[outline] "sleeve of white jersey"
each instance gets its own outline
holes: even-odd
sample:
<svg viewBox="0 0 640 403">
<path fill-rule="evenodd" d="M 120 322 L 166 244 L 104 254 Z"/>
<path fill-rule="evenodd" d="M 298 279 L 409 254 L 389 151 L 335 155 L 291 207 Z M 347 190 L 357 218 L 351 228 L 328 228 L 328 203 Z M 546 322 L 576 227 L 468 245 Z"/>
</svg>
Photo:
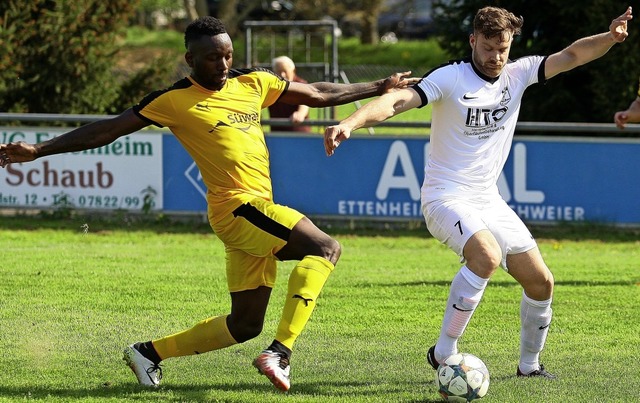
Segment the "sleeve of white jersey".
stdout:
<svg viewBox="0 0 640 403">
<path fill-rule="evenodd" d="M 451 93 L 457 82 L 457 69 L 453 65 L 449 65 L 434 70 L 420 80 L 417 85 L 417 90 L 423 101 L 420 107 L 424 106 L 428 103 L 433 103 L 439 100 L 447 98 Z"/>
<path fill-rule="evenodd" d="M 523 80 L 526 84 L 526 87 L 536 83 L 545 83 L 544 64 L 543 62 L 546 60 L 546 57 L 540 56 L 527 56 L 529 57 L 524 57 L 514 62 L 520 64 L 520 70 L 522 74 Z"/>
</svg>

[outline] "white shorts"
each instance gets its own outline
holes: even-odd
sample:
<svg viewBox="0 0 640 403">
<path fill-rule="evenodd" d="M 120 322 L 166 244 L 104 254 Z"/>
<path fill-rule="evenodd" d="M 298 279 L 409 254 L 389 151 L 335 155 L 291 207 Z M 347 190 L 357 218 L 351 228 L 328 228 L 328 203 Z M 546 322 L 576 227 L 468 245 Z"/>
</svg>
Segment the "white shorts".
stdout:
<svg viewBox="0 0 640 403">
<path fill-rule="evenodd" d="M 507 255 L 525 252 L 534 248 L 537 244 L 530 232 L 520 218 L 507 204 L 500 196 L 483 196 L 469 199 L 445 199 L 432 201 L 422 206 L 424 216 L 427 227 L 432 236 L 449 247 L 461 257 L 461 262 L 464 262 L 463 249 L 466 243 L 472 235 L 481 230 L 489 230 L 496 239 L 501 248 L 502 254 L 501 267 L 508 271 L 506 260 Z"/>
</svg>

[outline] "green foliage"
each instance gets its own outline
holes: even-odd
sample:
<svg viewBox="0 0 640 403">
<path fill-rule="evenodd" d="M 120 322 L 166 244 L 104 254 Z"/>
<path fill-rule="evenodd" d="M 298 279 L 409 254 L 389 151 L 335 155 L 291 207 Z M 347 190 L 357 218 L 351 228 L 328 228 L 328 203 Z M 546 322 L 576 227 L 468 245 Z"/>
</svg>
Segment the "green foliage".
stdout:
<svg viewBox="0 0 640 403">
<path fill-rule="evenodd" d="M 630 35 L 624 43 L 616 45 L 602 58 L 553 78 L 547 84 L 530 87 L 525 96 L 520 116 L 521 121 L 596 122 L 611 122 L 615 110 L 624 109 L 635 96 L 640 71 L 637 67 L 640 62 L 640 28 L 632 20 L 629 24 Z M 512 59 L 531 54 L 548 55 L 561 50 L 579 38 L 608 31 L 611 20 L 624 12 L 627 4 L 612 0 L 591 0 L 576 2 L 569 2 L 561 0 L 538 0 L 533 7 L 531 1 L 521 0 L 495 1 L 492 5 L 506 8 L 515 14 L 524 16 L 523 34 L 514 40 L 511 52 Z M 457 59 L 471 55 L 467 37 L 471 31 L 473 17 L 478 9 L 487 5 L 486 1 L 480 0 L 461 1 L 435 0 L 433 4 L 436 25 L 439 29 L 440 45 Z"/>
<path fill-rule="evenodd" d="M 339 62 L 341 66 L 346 65 L 367 65 L 400 66 L 414 70 L 414 73 L 418 73 L 423 74 L 432 68 L 448 60 L 448 53 L 444 50 L 440 46 L 435 38 L 422 41 L 399 41 L 396 43 L 381 43 L 374 45 L 361 44 L 359 40 L 355 38 L 344 38 L 339 41 Z M 378 76 L 371 79 L 378 79 Z"/>
<path fill-rule="evenodd" d="M 43 211 L 40 212 L 40 216 L 44 218 L 46 217 L 62 219 L 69 219 L 72 215 L 75 206 L 70 195 L 63 191 L 53 196 L 54 201 L 52 204 L 53 209 L 49 212 Z"/>
<path fill-rule="evenodd" d="M 139 26 L 132 26 L 127 28 L 125 42 L 126 46 L 135 48 L 146 47 L 169 49 L 179 52 L 185 52 L 184 37 L 183 33 L 172 29 L 152 30 Z"/>
<path fill-rule="evenodd" d="M 145 12 L 150 13 L 156 11 L 161 11 L 168 14 L 174 12 L 181 10 L 183 7 L 182 1 L 168 0 L 139 0 L 139 10 Z"/>
<path fill-rule="evenodd" d="M 119 114 L 133 105 L 137 104 L 141 99 L 151 91 L 168 87 L 171 83 L 171 79 L 174 75 L 176 70 L 176 58 L 170 53 L 165 53 L 156 57 L 132 75 L 116 85 L 116 94 L 113 100 L 106 108 L 106 112 L 110 114 Z"/>
<path fill-rule="evenodd" d="M 151 213 L 153 208 L 155 205 L 155 201 L 157 194 L 156 190 L 150 186 L 149 186 L 141 191 L 141 193 L 143 196 L 143 204 L 141 209 L 143 213 L 147 215 Z"/>
<path fill-rule="evenodd" d="M 17 112 L 78 113 L 104 113 L 117 94 L 117 87 L 111 84 L 111 74 L 117 49 L 116 42 L 136 6 L 136 1 L 120 0 L 105 1 L 93 0 L 80 2 L 69 0 L 34 0 L 26 3 L 16 0 L 0 2 L 0 45 L 3 50 L 0 60 L 0 110 Z"/>
</svg>

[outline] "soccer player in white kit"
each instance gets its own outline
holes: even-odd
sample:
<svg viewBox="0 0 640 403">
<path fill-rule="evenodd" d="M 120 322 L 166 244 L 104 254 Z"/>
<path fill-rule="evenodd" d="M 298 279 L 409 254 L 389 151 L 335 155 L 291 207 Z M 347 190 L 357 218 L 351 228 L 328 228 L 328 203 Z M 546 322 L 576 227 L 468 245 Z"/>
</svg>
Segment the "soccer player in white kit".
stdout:
<svg viewBox="0 0 640 403">
<path fill-rule="evenodd" d="M 371 102 L 338 124 L 326 128 L 324 141 L 326 153 L 331 157 L 340 143 L 348 139 L 353 130 L 374 125 L 405 111 L 433 104 L 429 155 L 421 195 L 423 212 L 429 232 L 459 255 L 463 265 L 452 281 L 439 338 L 427 354 L 427 360 L 434 369 L 447 357 L 458 352 L 458 342 L 481 299 L 490 277 L 500 265 L 524 287 L 520 307 L 521 331 L 520 354 L 517 375 L 556 378 L 540 364 L 539 357 L 545 343 L 552 315 L 553 276 L 543 259 L 535 241 L 524 223 L 499 195 L 497 183 L 510 150 L 523 94 L 526 88 L 603 56 L 614 44 L 624 41 L 628 35 L 627 23 L 632 17 L 631 7 L 612 21 L 607 32 L 579 39 L 564 49 L 548 56 L 530 56 L 511 61 L 509 55 L 514 36 L 520 34 L 524 19 L 502 8 L 484 7 L 477 12 L 469 39 L 472 57 L 442 65 L 426 74 L 415 86 L 386 94 Z"/>
</svg>

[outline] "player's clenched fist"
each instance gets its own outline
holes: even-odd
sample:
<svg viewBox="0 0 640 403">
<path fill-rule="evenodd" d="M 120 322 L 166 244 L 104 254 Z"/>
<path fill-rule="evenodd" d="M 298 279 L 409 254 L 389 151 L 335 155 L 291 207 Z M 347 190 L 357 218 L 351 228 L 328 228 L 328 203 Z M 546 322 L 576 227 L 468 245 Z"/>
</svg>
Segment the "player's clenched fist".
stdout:
<svg viewBox="0 0 640 403">
<path fill-rule="evenodd" d="M 35 146 L 22 142 L 14 142 L 16 143 L 0 144 L 0 167 L 5 167 L 11 163 L 15 163 L 33 161 L 35 158 Z"/>
<path fill-rule="evenodd" d="M 351 132 L 351 128 L 349 126 L 342 124 L 331 126 L 326 128 L 324 137 L 324 141 L 325 149 L 327 156 L 331 156 L 340 143 L 346 140 L 350 137 Z"/>
</svg>

